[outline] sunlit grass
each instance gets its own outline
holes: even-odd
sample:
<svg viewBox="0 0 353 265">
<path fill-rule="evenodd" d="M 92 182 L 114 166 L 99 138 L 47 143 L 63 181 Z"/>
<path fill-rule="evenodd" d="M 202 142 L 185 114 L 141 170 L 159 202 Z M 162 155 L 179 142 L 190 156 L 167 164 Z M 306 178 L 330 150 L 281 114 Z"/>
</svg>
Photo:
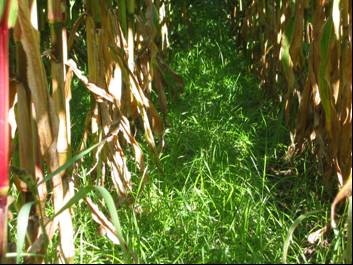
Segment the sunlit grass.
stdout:
<svg viewBox="0 0 353 265">
<path fill-rule="evenodd" d="M 164 174 L 162 175 L 151 166 L 150 182 L 145 191 L 136 198 L 136 202 L 144 211 L 140 214 L 133 213 L 130 208 L 121 209 L 122 222 L 127 239 L 138 254 L 141 262 L 156 263 L 281 263 L 283 245 L 290 227 L 298 215 L 314 210 L 320 210 L 319 214 L 300 223 L 294 234 L 294 242 L 289 246 L 288 261 L 315 263 L 340 261 L 341 256 L 331 256 L 333 244 L 342 249 L 342 241 L 334 239 L 331 246 L 309 246 L 305 238 L 309 233 L 324 226 L 327 221 L 326 217 L 329 207 L 329 201 L 321 200 L 318 180 L 313 178 L 314 169 L 308 169 L 310 160 L 300 159 L 293 165 L 287 165 L 283 159 L 286 149 L 288 133 L 281 121 L 281 111 L 269 102 L 258 88 L 256 80 L 238 64 L 243 58 L 234 58 L 234 62 L 226 61 L 222 64 L 219 49 L 213 49 L 213 44 L 205 40 L 190 49 L 175 53 L 172 60 L 177 71 L 182 74 L 187 84 L 185 92 L 179 100 L 172 104 L 168 118 L 170 125 L 166 134 L 166 147 L 161 158 Z M 87 235 L 82 227 L 80 247 L 92 254 L 80 256 L 80 262 L 97 262 L 97 256 L 91 253 L 97 253 L 99 262 L 118 259 L 120 254 L 119 247 L 115 247 L 102 239 L 98 239 L 89 227 Z M 290 176 L 271 175 L 270 167 L 293 169 Z M 221 51 L 225 59 L 236 55 L 229 46 L 224 46 Z M 309 255 L 304 252 L 309 248 L 314 249 L 313 254 Z"/>
</svg>

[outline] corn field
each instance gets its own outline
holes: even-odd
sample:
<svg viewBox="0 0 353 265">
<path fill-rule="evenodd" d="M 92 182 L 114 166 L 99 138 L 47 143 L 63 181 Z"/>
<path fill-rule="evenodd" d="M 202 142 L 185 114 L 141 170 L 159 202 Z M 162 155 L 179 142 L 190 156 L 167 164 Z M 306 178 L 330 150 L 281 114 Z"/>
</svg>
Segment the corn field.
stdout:
<svg viewBox="0 0 353 265">
<path fill-rule="evenodd" d="M 350 177 L 352 169 L 352 152 L 351 148 L 352 140 L 352 59 L 352 1 L 299 0 L 297 1 L 237 1 L 231 8 L 231 17 L 234 27 L 234 33 L 243 50 L 248 53 L 254 63 L 251 67 L 258 75 L 264 88 L 274 97 L 283 102 L 285 119 L 291 131 L 292 144 L 289 151 L 290 156 L 297 152 L 301 152 L 311 144 L 314 148 L 314 153 L 321 165 L 321 173 L 329 185 L 333 183 L 338 179 L 341 184 Z"/>
<path fill-rule="evenodd" d="M 174 4 L 167 0 L 116 0 L 106 1 L 84 0 L 75 1 L 53 0 L 43 1 L 1 0 L 0 5 L 0 235 L 0 258 L 12 249 L 7 234 L 8 206 L 14 202 L 19 210 L 18 217 L 26 220 L 21 240 L 17 239 L 15 250 L 18 263 L 23 252 L 33 254 L 24 256 L 24 263 L 41 263 L 47 251 L 48 244 L 59 231 L 60 250 L 58 250 L 60 262 L 72 263 L 75 255 L 73 222 L 71 205 L 83 198 L 91 211 L 92 218 L 112 242 L 121 245 L 127 261 L 138 262 L 136 255 L 124 238 L 116 211 L 116 204 L 111 194 L 122 204 L 133 205 L 132 189 L 142 190 L 148 179 L 148 166 L 144 159 L 146 151 L 152 156 L 157 167 L 160 163 L 159 155 L 163 149 L 168 109 L 167 96 L 177 97 L 184 89 L 183 79 L 165 62 L 169 46 L 168 17 Z M 333 204 L 333 219 L 335 205 L 351 191 L 352 153 L 352 2 L 347 0 L 278 0 L 272 1 L 241 0 L 226 1 L 237 44 L 252 61 L 251 69 L 257 74 L 263 88 L 274 101 L 283 104 L 285 120 L 291 131 L 292 144 L 288 148 L 289 159 L 309 148 L 320 164 L 320 173 L 329 190 L 335 185 L 344 186 L 344 196 L 339 197 Z M 80 143 L 73 146 L 70 103 L 74 93 L 72 89 L 74 81 L 79 81 L 91 101 L 81 132 Z M 88 157 L 92 163 L 87 174 L 90 178 L 91 187 L 79 187 L 78 172 L 84 157 Z M 86 196 L 93 190 L 102 197 L 108 210 L 103 209 L 103 204 Z M 10 181 L 16 188 L 20 196 L 15 203 L 9 196 Z M 137 184 L 132 181 L 136 170 L 138 177 Z M 47 207 L 52 207 L 54 212 L 49 217 Z M 148 147 L 147 151 L 142 148 L 144 142 Z"/>
<path fill-rule="evenodd" d="M 257 74 L 263 87 L 269 95 L 283 104 L 285 121 L 291 132 L 291 144 L 288 149 L 287 158 L 291 159 L 294 155 L 310 149 L 319 162 L 319 173 L 328 191 L 337 184 L 342 187 L 332 204 L 331 215 L 331 223 L 335 228 L 335 206 L 344 198 L 351 195 L 352 161 L 352 10 L 352 2 L 347 0 L 337 0 L 255 1 L 248 0 L 229 3 L 230 15 L 233 25 L 233 29 L 237 42 L 251 59 L 253 63 L 250 68 Z"/>
</svg>

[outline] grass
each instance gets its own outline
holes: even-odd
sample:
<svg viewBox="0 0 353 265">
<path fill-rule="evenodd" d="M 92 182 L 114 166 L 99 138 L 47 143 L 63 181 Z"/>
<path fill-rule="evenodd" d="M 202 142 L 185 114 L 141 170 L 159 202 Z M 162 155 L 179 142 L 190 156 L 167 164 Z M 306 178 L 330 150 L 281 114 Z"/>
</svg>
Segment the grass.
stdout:
<svg viewBox="0 0 353 265">
<path fill-rule="evenodd" d="M 150 182 L 146 190 L 135 199 L 142 211 L 141 215 L 124 208 L 119 212 L 127 239 L 140 258 L 140 262 L 151 263 L 281 263 L 283 244 L 289 229 L 297 217 L 313 210 L 319 210 L 318 214 L 309 217 L 299 224 L 293 235 L 293 242 L 289 247 L 288 262 L 320 263 L 341 261 L 343 238 L 331 238 L 330 244 L 308 245 L 306 238 L 309 233 L 323 227 L 328 221 L 329 200 L 325 200 L 319 180 L 316 176 L 309 153 L 290 164 L 283 161 L 289 134 L 282 122 L 282 113 L 280 108 L 272 105 L 258 86 L 258 82 L 246 68 L 247 60 L 237 53 L 232 39 L 226 36 L 225 28 L 218 30 L 220 23 L 211 19 L 209 9 L 207 14 L 194 13 L 194 18 L 193 39 L 189 42 L 181 43 L 170 59 L 173 66 L 184 78 L 186 85 L 184 94 L 170 105 L 169 126 L 166 135 L 166 147 L 161 158 L 164 175 L 150 165 Z M 95 226 L 83 211 L 75 220 L 80 226 L 77 243 L 77 262 L 119 262 L 121 255 L 120 249 L 102 237 L 96 237 Z M 289 174 L 275 175 L 273 168 L 287 170 Z M 219 19 L 220 15 L 215 11 L 214 18 Z M 197 32 L 201 27 L 204 32 Z"/>
<path fill-rule="evenodd" d="M 161 157 L 163 175 L 150 163 L 150 182 L 142 194 L 135 194 L 136 203 L 142 210 L 141 214 L 123 207 L 119 211 L 124 234 L 131 248 L 137 253 L 140 262 L 149 263 L 280 263 L 284 244 L 289 230 L 295 219 L 314 210 L 319 211 L 300 222 L 293 234 L 293 241 L 289 248 L 287 261 L 291 263 L 331 263 L 342 262 L 343 235 L 336 237 L 329 235 L 320 244 L 310 245 L 306 238 L 310 233 L 323 227 L 328 221 L 330 202 L 325 195 L 309 153 L 288 164 L 283 158 L 289 139 L 289 133 L 282 122 L 282 108 L 272 105 L 258 86 L 258 82 L 246 68 L 247 60 L 237 52 L 232 39 L 228 37 L 226 22 L 219 19 L 223 16 L 218 9 L 196 12 L 197 5 L 190 11 L 194 27 L 190 29 L 180 28 L 174 32 L 174 38 L 187 32 L 192 32 L 193 39 L 174 44 L 178 47 L 171 55 L 170 61 L 176 71 L 183 76 L 186 84 L 185 91 L 178 100 L 170 104 L 169 125 L 166 135 L 166 147 Z M 80 201 L 74 210 L 76 252 L 75 263 L 115 263 L 124 262 L 121 249 L 102 236 L 97 236 L 98 227 L 92 219 L 87 206 Z M 47 259 L 48 264 L 55 261 L 57 242 L 56 238 L 51 244 Z M 82 172 L 82 185 L 88 181 Z"/>
</svg>

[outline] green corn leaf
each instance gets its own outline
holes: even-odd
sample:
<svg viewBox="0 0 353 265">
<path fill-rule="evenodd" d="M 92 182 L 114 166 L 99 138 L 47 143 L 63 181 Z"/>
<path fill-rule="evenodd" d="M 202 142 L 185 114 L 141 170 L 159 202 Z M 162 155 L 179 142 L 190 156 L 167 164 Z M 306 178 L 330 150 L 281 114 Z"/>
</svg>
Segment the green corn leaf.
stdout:
<svg viewBox="0 0 353 265">
<path fill-rule="evenodd" d="M 5 0 L 0 0 L 0 22 L 1 24 L 3 13 L 4 15 L 5 5 Z"/>
<path fill-rule="evenodd" d="M 153 4 L 153 23 L 155 27 L 155 28 L 159 28 L 160 24 L 159 26 L 159 12 L 155 4 Z"/>
<path fill-rule="evenodd" d="M 120 14 L 119 12 L 120 18 L 120 25 L 125 36 L 127 36 L 127 7 L 126 0 L 120 0 L 119 3 L 119 8 Z"/>
<path fill-rule="evenodd" d="M 120 223 L 119 219 L 115 205 L 114 201 L 111 195 L 106 189 L 102 187 L 97 186 L 96 185 L 95 190 L 100 193 L 101 196 L 104 200 L 106 204 L 112 220 L 113 225 L 114 224 L 118 238 L 119 238 L 120 242 L 126 244 L 125 241 L 122 236 L 122 232 Z"/>
<path fill-rule="evenodd" d="M 289 43 L 291 43 L 293 39 L 293 35 L 294 35 L 296 22 L 295 20 L 295 16 L 293 16 L 289 18 L 288 24 L 285 30 L 285 34 L 287 38 Z"/>
<path fill-rule="evenodd" d="M 8 10 L 7 25 L 9 29 L 15 25 L 18 11 L 18 4 L 17 0 L 11 0 L 7 1 L 3 0 L 0 0 L 0 24 L 4 18 L 5 20 L 6 18 L 2 17 L 6 14 L 5 9 L 6 8 L 10 9 Z"/>
<path fill-rule="evenodd" d="M 282 255 L 282 263 L 287 264 L 287 259 L 289 247 L 292 240 L 293 234 L 295 230 L 301 222 L 305 219 L 310 216 L 318 213 L 320 211 L 311 211 L 311 212 L 301 215 L 296 219 L 289 229 L 286 237 L 284 243 Z"/>
<path fill-rule="evenodd" d="M 136 5 L 135 0 L 127 0 L 127 9 L 130 15 L 133 15 L 135 12 Z"/>
<path fill-rule="evenodd" d="M 19 212 L 17 220 L 17 244 L 16 248 L 17 253 L 16 258 L 16 264 L 18 264 L 21 262 L 21 258 L 24 256 L 23 253 L 25 242 L 26 233 L 28 225 L 29 216 L 32 205 L 34 205 L 34 202 L 29 202 L 22 206 L 21 210 Z"/>
<path fill-rule="evenodd" d="M 80 189 L 53 217 L 57 216 L 74 205 L 75 204 L 86 197 L 90 192 L 95 191 L 103 198 L 105 203 L 107 207 L 113 224 L 115 228 L 115 233 L 120 242 L 123 250 L 128 258 L 132 258 L 134 261 L 134 254 L 130 252 L 127 244 L 123 236 L 119 218 L 115 204 L 113 199 L 110 193 L 105 188 L 97 186 L 88 186 Z"/>
<path fill-rule="evenodd" d="M 107 206 L 109 212 L 112 219 L 112 222 L 115 227 L 117 236 L 119 240 L 122 244 L 126 244 L 124 239 L 123 239 L 121 227 L 114 201 L 111 195 L 105 188 L 97 186 L 86 186 L 88 187 L 81 188 L 59 211 L 55 214 L 53 218 L 57 216 L 67 209 L 71 207 L 82 199 L 83 199 L 92 191 L 97 191 L 101 196 L 104 200 Z"/>
<path fill-rule="evenodd" d="M 14 27 L 16 22 L 18 10 L 18 4 L 17 0 L 14 0 L 10 1 L 10 2 L 8 22 L 8 27 L 10 28 Z"/>
<path fill-rule="evenodd" d="M 90 147 L 69 159 L 65 164 L 61 166 L 57 169 L 51 173 L 47 175 L 43 181 L 37 184 L 39 185 L 45 182 L 47 182 L 49 181 L 56 175 L 72 166 L 75 162 L 81 159 L 88 154 L 94 150 L 94 149 L 103 144 L 106 142 L 106 139 L 103 139 L 102 141 Z"/>
<path fill-rule="evenodd" d="M 329 48 L 332 32 L 333 26 L 333 22 L 332 18 L 328 18 L 324 26 L 322 40 L 321 38 L 320 47 L 320 55 L 322 62 L 327 64 L 329 56 L 328 50 Z"/>
<path fill-rule="evenodd" d="M 86 197 L 90 192 L 94 190 L 94 187 L 92 186 L 89 186 L 81 188 L 78 191 L 58 212 L 57 211 L 53 217 L 54 218 L 59 215 L 64 211 L 70 208 L 75 204 Z"/>
<path fill-rule="evenodd" d="M 100 1 L 92 0 L 88 0 L 88 5 L 90 16 L 91 14 L 93 18 L 96 23 L 101 23 L 101 18 L 100 5 Z"/>
</svg>

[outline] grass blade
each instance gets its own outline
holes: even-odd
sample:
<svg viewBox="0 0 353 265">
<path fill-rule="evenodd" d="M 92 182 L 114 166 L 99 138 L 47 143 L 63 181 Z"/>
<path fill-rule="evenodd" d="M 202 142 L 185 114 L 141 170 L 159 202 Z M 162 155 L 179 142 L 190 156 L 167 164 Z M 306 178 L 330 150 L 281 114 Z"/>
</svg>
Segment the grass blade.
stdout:
<svg viewBox="0 0 353 265">
<path fill-rule="evenodd" d="M 43 181 L 37 184 L 39 185 L 44 183 L 45 182 L 49 181 L 56 175 L 62 171 L 65 170 L 70 167 L 77 161 L 81 159 L 92 151 L 99 146 L 105 143 L 107 138 L 105 138 L 100 142 L 93 145 L 85 150 L 74 156 L 70 159 L 64 164 L 51 173 L 47 175 Z"/>
<path fill-rule="evenodd" d="M 286 237 L 284 243 L 282 257 L 282 263 L 287 264 L 287 259 L 289 247 L 292 239 L 293 234 L 295 230 L 302 221 L 308 217 L 319 212 L 320 211 L 311 211 L 311 212 L 304 214 L 300 215 L 294 222 L 289 229 Z"/>
<path fill-rule="evenodd" d="M 95 190 L 100 193 L 101 197 L 103 198 L 106 204 L 114 226 L 116 231 L 115 231 L 118 238 L 121 244 L 122 248 L 126 255 L 129 260 L 130 258 L 133 263 L 137 263 L 138 261 L 136 256 L 134 252 L 130 251 L 128 245 L 125 240 L 123 236 L 119 218 L 115 204 L 113 199 L 111 195 L 108 191 L 108 190 L 102 187 L 96 186 L 95 185 Z"/>
<path fill-rule="evenodd" d="M 17 240 L 16 253 L 17 251 L 16 260 L 16 264 L 19 264 L 21 261 L 22 256 L 23 258 L 23 250 L 25 242 L 26 233 L 28 225 L 29 216 L 32 205 L 34 205 L 34 202 L 29 202 L 22 206 L 18 215 L 17 224 Z"/>
<path fill-rule="evenodd" d="M 52 219 L 59 215 L 64 211 L 69 208 L 71 208 L 74 204 L 78 202 L 82 199 L 86 197 L 88 193 L 92 191 L 95 188 L 92 186 L 88 186 L 80 189 L 78 191 L 59 211 L 55 213 L 55 214 L 52 218 Z"/>
</svg>

